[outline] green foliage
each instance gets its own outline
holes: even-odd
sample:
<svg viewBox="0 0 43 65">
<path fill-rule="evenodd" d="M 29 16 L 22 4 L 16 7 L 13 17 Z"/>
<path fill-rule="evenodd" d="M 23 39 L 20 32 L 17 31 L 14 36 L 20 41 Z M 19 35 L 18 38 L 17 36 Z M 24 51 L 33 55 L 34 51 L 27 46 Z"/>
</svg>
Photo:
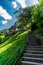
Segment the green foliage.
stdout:
<svg viewBox="0 0 43 65">
<path fill-rule="evenodd" d="M 8 63 L 7 65 L 13 65 L 13 64 L 17 59 L 19 55 L 20 55 L 23 50 L 26 43 L 26 38 L 27 30 L 26 32 L 20 33 L 20 32 L 14 35 L 8 39 L 1 45 L 0 46 L 0 65 L 5 65 L 6 62 L 11 58 L 11 59 Z"/>
<path fill-rule="evenodd" d="M 33 25 L 37 25 L 36 26 L 36 30 L 38 29 L 42 31 L 39 32 L 42 32 L 43 30 L 43 0 L 39 0 L 39 5 L 33 6 L 32 9 L 32 19 Z M 33 28 L 33 26 L 30 27 Z M 34 31 L 35 31 L 35 30 L 31 30 Z M 34 24 L 34 23 L 35 23 L 36 24 Z M 34 26 L 34 27 L 35 27 L 35 26 Z"/>
<path fill-rule="evenodd" d="M 5 35 L 1 36 L 3 35 L 0 35 L 0 44 L 3 42 L 4 36 Z"/>
<path fill-rule="evenodd" d="M 32 32 L 33 30 L 33 32 L 38 29 L 42 31 L 39 32 L 42 32 L 43 30 L 43 0 L 39 0 L 39 4 L 37 5 L 31 6 L 33 7 L 28 7 L 24 9 L 22 14 L 20 15 L 18 20 L 19 26 L 17 27 L 21 28 L 25 28 L 27 24 L 30 24 L 31 22 L 30 28 Z"/>
<path fill-rule="evenodd" d="M 2 38 L 0 38 L 0 43 L 1 45 Z"/>
<path fill-rule="evenodd" d="M 26 28 L 26 25 L 30 22 L 31 14 L 31 8 L 26 8 L 24 9 L 23 9 L 21 14 L 20 15 L 18 19 L 18 24 L 19 22 L 18 28 L 22 28 L 22 29 Z"/>
</svg>

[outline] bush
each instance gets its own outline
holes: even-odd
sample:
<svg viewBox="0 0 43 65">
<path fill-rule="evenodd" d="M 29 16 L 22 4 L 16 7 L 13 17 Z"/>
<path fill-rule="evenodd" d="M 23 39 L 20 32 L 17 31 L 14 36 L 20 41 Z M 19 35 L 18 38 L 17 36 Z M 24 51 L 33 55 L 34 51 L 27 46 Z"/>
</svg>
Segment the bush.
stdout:
<svg viewBox="0 0 43 65">
<path fill-rule="evenodd" d="M 4 36 L 1 35 L 0 38 L 0 44 L 3 42 Z"/>
<path fill-rule="evenodd" d="M 2 40 L 1 36 L 0 39 L 0 45 L 2 41 Z"/>
</svg>

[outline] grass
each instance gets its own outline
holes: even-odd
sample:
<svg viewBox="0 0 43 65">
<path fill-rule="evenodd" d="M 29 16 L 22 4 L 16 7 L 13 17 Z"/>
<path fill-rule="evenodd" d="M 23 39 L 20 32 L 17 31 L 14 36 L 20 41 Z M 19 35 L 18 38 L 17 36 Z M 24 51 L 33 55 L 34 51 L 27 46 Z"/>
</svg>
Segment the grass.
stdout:
<svg viewBox="0 0 43 65">
<path fill-rule="evenodd" d="M 3 44 L 0 45 L 0 65 L 5 65 L 6 63 L 7 62 L 7 65 L 12 65 L 17 59 L 18 56 L 23 50 L 26 43 L 26 34 L 27 34 L 27 31 L 26 32 L 21 33 L 20 32 L 18 33 L 9 38 L 9 39 L 6 40 Z M 10 61 L 9 61 L 10 60 Z M 8 61 L 8 62 L 7 61 Z"/>
<path fill-rule="evenodd" d="M 6 41 L 2 43 L 4 44 L 0 44 L 0 48 L 4 46 L 9 44 L 10 42 L 14 42 L 12 41 L 17 39 L 15 38 L 21 33 L 19 32 L 15 34 L 16 35 L 5 37 L 4 41 L 5 40 Z M 7 41 L 6 39 L 7 37 Z"/>
</svg>

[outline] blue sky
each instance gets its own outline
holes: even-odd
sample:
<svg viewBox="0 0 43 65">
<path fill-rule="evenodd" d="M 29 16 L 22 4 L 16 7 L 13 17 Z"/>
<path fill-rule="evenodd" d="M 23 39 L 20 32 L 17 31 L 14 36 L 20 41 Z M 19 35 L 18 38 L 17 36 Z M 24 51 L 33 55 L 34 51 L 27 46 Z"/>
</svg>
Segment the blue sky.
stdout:
<svg viewBox="0 0 43 65">
<path fill-rule="evenodd" d="M 34 5 L 38 3 L 38 0 L 0 0 L 0 30 L 8 28 L 12 26 L 13 25 L 16 20 L 17 22 L 17 15 L 19 14 L 14 14 L 14 11 L 17 9 L 21 8 L 25 8 L 25 7 Z"/>
</svg>

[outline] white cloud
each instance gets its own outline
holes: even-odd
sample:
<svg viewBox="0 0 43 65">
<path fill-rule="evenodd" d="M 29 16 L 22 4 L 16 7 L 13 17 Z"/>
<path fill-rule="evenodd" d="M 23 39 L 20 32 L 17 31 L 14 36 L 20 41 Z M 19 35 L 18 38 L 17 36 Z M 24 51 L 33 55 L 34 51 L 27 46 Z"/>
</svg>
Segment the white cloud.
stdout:
<svg viewBox="0 0 43 65">
<path fill-rule="evenodd" d="M 6 10 L 2 8 L 4 7 L 0 6 L 0 16 L 7 20 L 11 20 L 12 19 L 12 15 L 11 17 Z"/>
<path fill-rule="evenodd" d="M 39 4 L 39 1 L 37 0 L 27 0 L 29 1 L 26 0 L 25 1 L 27 5 L 27 6 L 31 6 L 34 5 Z"/>
<path fill-rule="evenodd" d="M 7 21 L 2 21 L 2 25 L 3 23 L 4 25 L 8 23 Z"/>
<path fill-rule="evenodd" d="M 13 1 L 12 0 L 12 4 L 15 9 L 17 7 L 17 3 Z"/>
<path fill-rule="evenodd" d="M 28 7 L 27 6 L 25 2 L 25 0 L 16 0 L 22 5 L 22 8 Z"/>
<path fill-rule="evenodd" d="M 34 4 L 33 2 L 33 5 L 39 4 L 39 1 L 37 0 L 33 0 Z"/>
</svg>

